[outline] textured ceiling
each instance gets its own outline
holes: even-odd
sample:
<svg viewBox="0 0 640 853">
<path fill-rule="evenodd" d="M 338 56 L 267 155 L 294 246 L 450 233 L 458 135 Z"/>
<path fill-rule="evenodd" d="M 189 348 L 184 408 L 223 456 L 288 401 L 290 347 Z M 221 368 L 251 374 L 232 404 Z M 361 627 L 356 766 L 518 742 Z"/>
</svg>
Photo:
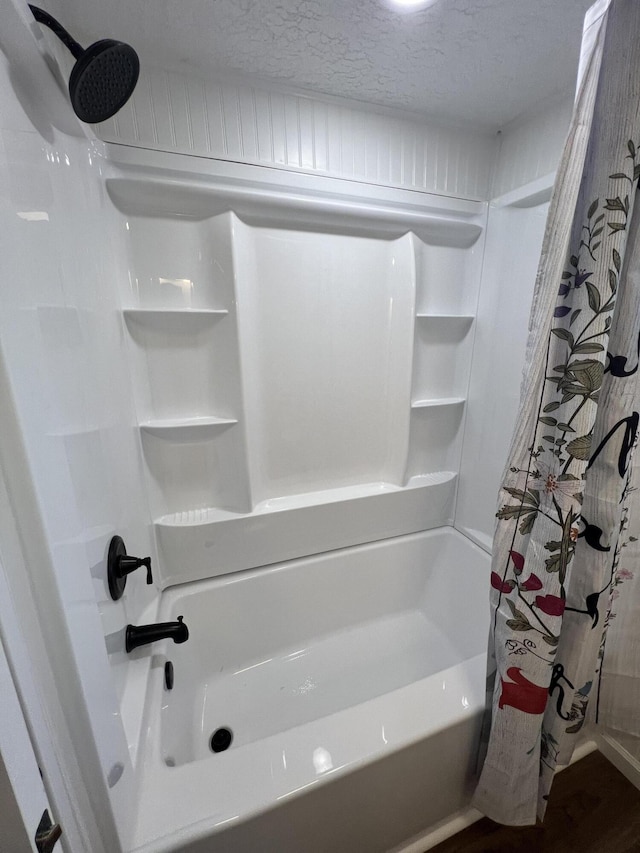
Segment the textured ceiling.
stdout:
<svg viewBox="0 0 640 853">
<path fill-rule="evenodd" d="M 52 0 L 47 5 L 71 29 L 91 39 L 112 36 L 131 42 L 145 60 L 174 67 L 195 67 L 205 71 L 237 71 L 320 92 L 388 106 L 402 107 L 445 120 L 462 121 L 488 128 L 497 128 L 541 101 L 571 89 L 576 75 L 583 17 L 592 0 L 438 0 L 431 6 L 414 13 L 398 13 L 380 0 L 134 0 Z"/>
</svg>

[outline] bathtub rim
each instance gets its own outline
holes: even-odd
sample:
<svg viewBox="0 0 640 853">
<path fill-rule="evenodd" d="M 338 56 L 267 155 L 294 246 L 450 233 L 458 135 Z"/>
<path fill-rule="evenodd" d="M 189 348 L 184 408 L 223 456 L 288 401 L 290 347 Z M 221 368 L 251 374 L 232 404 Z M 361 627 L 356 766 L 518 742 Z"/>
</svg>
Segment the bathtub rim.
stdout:
<svg viewBox="0 0 640 853">
<path fill-rule="evenodd" d="M 206 578 L 198 578 L 167 586 L 161 590 L 160 601 L 155 604 L 155 609 L 149 608 L 143 615 L 150 613 L 159 621 L 172 618 L 171 603 L 191 594 L 196 587 L 217 588 L 290 570 L 300 563 L 321 563 L 354 551 L 372 551 L 391 546 L 396 543 L 443 538 L 457 541 L 470 549 L 477 559 L 490 564 L 491 553 L 471 535 L 450 523 L 435 527 L 431 527 L 416 531 L 399 533 L 395 535 L 339 547 L 320 552 L 314 552 L 301 556 L 269 563 L 259 566 L 211 576 Z M 166 643 L 156 648 L 166 651 Z M 487 572 L 487 583 L 490 576 Z"/>
</svg>

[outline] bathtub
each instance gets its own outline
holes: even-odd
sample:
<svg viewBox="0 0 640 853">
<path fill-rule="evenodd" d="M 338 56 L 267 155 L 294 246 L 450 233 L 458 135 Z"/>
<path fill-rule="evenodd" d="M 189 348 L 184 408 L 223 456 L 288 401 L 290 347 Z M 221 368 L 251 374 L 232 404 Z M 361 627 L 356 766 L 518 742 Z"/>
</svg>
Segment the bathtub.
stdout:
<svg viewBox="0 0 640 853">
<path fill-rule="evenodd" d="M 441 528 L 168 589 L 162 596 L 160 622 L 183 615 L 191 636 L 185 645 L 160 644 L 153 658 L 146 699 L 143 740 L 138 759 L 140 798 L 133 848 L 148 853 L 183 851 L 190 853 L 385 853 L 469 805 L 484 696 L 487 624 L 489 556 L 452 528 Z M 214 753 L 209 745 L 213 732 L 227 728 L 234 738 L 227 750 Z M 174 688 L 165 687 L 165 662 L 173 663 Z"/>
</svg>

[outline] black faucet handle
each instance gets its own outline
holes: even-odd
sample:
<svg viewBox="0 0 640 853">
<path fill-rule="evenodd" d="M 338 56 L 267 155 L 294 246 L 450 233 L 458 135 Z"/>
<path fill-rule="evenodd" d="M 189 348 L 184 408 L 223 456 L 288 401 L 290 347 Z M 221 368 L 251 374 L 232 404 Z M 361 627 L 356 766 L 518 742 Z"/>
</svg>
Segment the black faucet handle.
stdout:
<svg viewBox="0 0 640 853">
<path fill-rule="evenodd" d="M 147 576 L 146 583 L 149 585 L 153 583 L 151 563 L 151 557 L 138 558 L 130 556 L 121 556 L 119 559 L 118 569 L 122 577 L 136 570 L 137 568 L 146 567 L 147 571 Z"/>
<path fill-rule="evenodd" d="M 129 574 L 139 568 L 143 567 L 147 567 L 147 583 L 152 583 L 151 570 L 151 557 L 139 558 L 126 555 L 128 556 L 120 556 L 118 560 L 118 572 L 121 577 Z"/>
<path fill-rule="evenodd" d="M 110 593 L 113 600 L 119 600 L 122 596 L 126 585 L 127 575 L 141 567 L 146 567 L 147 571 L 146 583 L 149 585 L 153 583 L 151 564 L 151 557 L 140 558 L 128 555 L 124 542 L 120 536 L 114 536 L 111 541 L 108 554 L 108 581 Z"/>
</svg>

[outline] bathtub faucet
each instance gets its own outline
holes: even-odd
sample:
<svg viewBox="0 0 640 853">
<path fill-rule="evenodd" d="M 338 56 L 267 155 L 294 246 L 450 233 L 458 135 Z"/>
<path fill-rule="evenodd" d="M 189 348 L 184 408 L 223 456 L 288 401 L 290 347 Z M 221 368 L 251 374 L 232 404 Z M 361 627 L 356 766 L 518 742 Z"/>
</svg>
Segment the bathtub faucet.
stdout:
<svg viewBox="0 0 640 853">
<path fill-rule="evenodd" d="M 186 624 L 183 623 L 183 616 L 178 616 L 176 622 L 169 622 L 147 625 L 135 626 L 131 624 L 127 625 L 125 636 L 125 647 L 127 652 L 131 652 L 135 648 L 166 638 L 172 639 L 177 645 L 186 642 L 189 637 L 189 632 Z"/>
</svg>

